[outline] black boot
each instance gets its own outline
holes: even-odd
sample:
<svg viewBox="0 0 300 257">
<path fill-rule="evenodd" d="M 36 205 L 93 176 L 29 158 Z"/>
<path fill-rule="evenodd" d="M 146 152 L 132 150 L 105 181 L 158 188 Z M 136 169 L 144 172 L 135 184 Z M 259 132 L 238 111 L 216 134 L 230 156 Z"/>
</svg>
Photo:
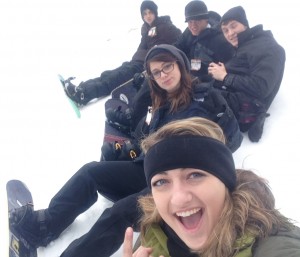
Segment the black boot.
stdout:
<svg viewBox="0 0 300 257">
<path fill-rule="evenodd" d="M 126 160 L 133 160 L 139 156 L 141 152 L 139 146 L 129 140 L 126 140 L 121 143 L 117 142 L 118 141 L 112 143 L 110 142 L 104 142 L 104 143 L 101 149 L 103 160 L 107 161 Z"/>
<path fill-rule="evenodd" d="M 141 152 L 140 148 L 137 144 L 132 141 L 128 140 L 124 141 L 121 147 L 121 152 L 118 158 L 118 160 L 133 160 L 137 158 L 140 154 Z"/>
<path fill-rule="evenodd" d="M 84 90 L 82 87 L 78 86 L 75 86 L 71 81 L 76 78 L 75 77 L 71 77 L 64 81 L 65 90 L 69 98 L 73 100 L 78 106 L 79 107 L 84 105 L 87 104 L 88 100 L 87 102 L 85 98 Z"/>
<path fill-rule="evenodd" d="M 10 225 L 21 235 L 27 240 L 30 245 L 37 248 L 41 246 L 45 246 L 58 237 L 58 235 L 56 236 L 49 231 L 48 227 L 51 219 L 50 219 L 49 215 L 46 210 L 42 210 L 34 211 L 32 205 L 29 204 L 13 210 L 9 213 Z"/>
<path fill-rule="evenodd" d="M 117 123 L 124 126 L 129 127 L 131 126 L 132 118 L 132 112 L 131 108 L 128 108 L 124 110 L 123 111 L 121 106 L 119 106 L 119 107 L 115 109 L 109 108 L 106 111 L 106 116 L 109 122 Z"/>
<path fill-rule="evenodd" d="M 262 113 L 258 115 L 255 120 L 251 126 L 248 131 L 248 136 L 250 140 L 250 141 L 254 142 L 258 142 L 260 139 L 262 135 L 263 131 L 264 123 L 267 116 L 268 118 L 269 114 L 267 113 Z"/>
<path fill-rule="evenodd" d="M 110 142 L 104 142 L 101 148 L 102 158 L 105 161 L 113 161 L 117 160 L 121 152 L 121 147 L 122 149 L 121 143 L 120 145 L 117 141 L 112 143 Z"/>
</svg>

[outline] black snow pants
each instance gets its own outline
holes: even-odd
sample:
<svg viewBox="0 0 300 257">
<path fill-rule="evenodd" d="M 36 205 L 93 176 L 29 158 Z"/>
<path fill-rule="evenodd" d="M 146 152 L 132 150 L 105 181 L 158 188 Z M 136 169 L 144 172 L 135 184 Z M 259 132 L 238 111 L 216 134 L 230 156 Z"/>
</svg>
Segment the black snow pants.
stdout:
<svg viewBox="0 0 300 257">
<path fill-rule="evenodd" d="M 97 256 L 106 257 L 110 256 L 119 249 L 123 242 L 124 234 L 127 227 L 136 225 L 140 217 L 140 213 L 137 207 L 137 198 L 148 193 L 148 191 L 143 170 L 143 165 L 141 162 L 123 161 L 106 161 L 89 163 L 85 165 L 72 176 L 71 178 L 52 199 L 49 205 L 48 211 L 51 217 L 51 232 L 59 234 L 73 222 L 77 216 L 85 211 L 97 201 L 98 193 L 114 202 L 113 206 L 105 210 L 93 226 L 88 233 L 77 239 L 71 243 L 61 256 L 66 257 L 90 257 Z"/>
<path fill-rule="evenodd" d="M 144 71 L 143 62 L 133 61 L 125 62 L 120 66 L 113 70 L 108 70 L 103 72 L 99 77 L 88 80 L 80 83 L 80 85 L 84 93 L 86 99 L 84 100 L 87 102 L 95 98 L 103 97 L 109 95 L 115 88 L 133 78 L 136 73 L 140 73 Z"/>
</svg>

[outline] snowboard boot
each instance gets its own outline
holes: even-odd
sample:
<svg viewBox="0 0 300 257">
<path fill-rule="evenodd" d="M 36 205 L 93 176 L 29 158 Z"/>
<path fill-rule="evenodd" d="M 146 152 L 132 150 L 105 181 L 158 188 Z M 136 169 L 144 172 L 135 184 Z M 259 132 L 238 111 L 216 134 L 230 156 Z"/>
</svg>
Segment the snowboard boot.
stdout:
<svg viewBox="0 0 300 257">
<path fill-rule="evenodd" d="M 104 161 L 113 161 L 117 160 L 121 152 L 121 148 L 122 148 L 121 144 L 116 141 L 114 143 L 106 142 L 104 142 L 101 148 L 102 157 Z"/>
<path fill-rule="evenodd" d="M 126 160 L 133 160 L 139 156 L 141 152 L 140 148 L 129 140 L 125 140 L 122 144 L 118 142 L 117 141 L 113 143 L 107 142 L 104 143 L 101 149 L 103 160 L 107 161 Z"/>
<path fill-rule="evenodd" d="M 130 127 L 131 123 L 132 116 L 132 112 L 131 108 L 127 108 L 124 112 L 122 111 L 120 105 L 119 107 L 115 109 L 109 108 L 106 111 L 106 116 L 109 121 L 117 123 L 121 125 L 127 126 Z"/>
<path fill-rule="evenodd" d="M 66 92 L 69 98 L 75 102 L 78 106 L 79 107 L 87 104 L 88 100 L 87 102 L 85 99 L 84 89 L 79 85 L 80 86 L 76 86 L 70 82 L 76 77 L 71 77 L 64 81 L 65 89 Z"/>
<path fill-rule="evenodd" d="M 125 140 L 127 141 L 124 141 L 121 147 L 121 152 L 118 158 L 118 160 L 134 160 L 139 156 L 141 152 L 140 147 L 131 141 L 129 140 Z"/>
<path fill-rule="evenodd" d="M 266 117 L 270 116 L 270 114 L 266 113 L 260 113 L 256 118 L 256 119 L 251 126 L 248 131 L 248 136 L 251 142 L 258 142 L 260 139 L 262 135 L 263 131 L 264 124 Z"/>
<path fill-rule="evenodd" d="M 58 237 L 51 233 L 49 231 L 48 227 L 51 219 L 50 219 L 49 215 L 46 210 L 42 210 L 34 211 L 33 209 L 33 205 L 29 204 L 13 210 L 9 214 L 10 226 L 12 226 L 21 236 L 25 238 L 30 245 L 37 248 L 41 246 L 46 246 L 52 241 Z"/>
</svg>

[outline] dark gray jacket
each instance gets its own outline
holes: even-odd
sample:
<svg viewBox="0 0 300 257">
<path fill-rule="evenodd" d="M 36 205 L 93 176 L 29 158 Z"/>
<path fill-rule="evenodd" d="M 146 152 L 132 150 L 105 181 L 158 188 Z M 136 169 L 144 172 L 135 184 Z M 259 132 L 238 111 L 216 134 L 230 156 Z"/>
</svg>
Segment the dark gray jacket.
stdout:
<svg viewBox="0 0 300 257">
<path fill-rule="evenodd" d="M 177 41 L 177 40 L 181 34 L 181 30 L 176 27 L 172 22 L 169 16 L 162 16 L 156 18 L 151 26 L 146 23 L 143 24 L 141 31 L 142 38 L 137 50 L 133 56 L 131 61 L 137 61 L 144 62 L 145 57 L 148 51 L 154 46 L 160 44 L 172 44 Z"/>
<path fill-rule="evenodd" d="M 215 83 L 215 86 L 225 89 L 229 93 L 226 99 L 233 110 L 235 110 L 234 104 L 240 100 L 251 102 L 257 100 L 264 104 L 266 110 L 268 109 L 279 89 L 283 76 L 285 64 L 285 51 L 276 41 L 270 31 L 264 31 L 262 25 L 258 25 L 243 32 L 238 35 L 238 39 L 239 45 L 233 57 L 225 65 L 228 74 L 225 78 L 223 82 L 219 82 Z"/>
<path fill-rule="evenodd" d="M 293 231 L 285 232 L 280 232 L 277 234 L 269 237 L 263 240 L 258 241 L 257 245 L 253 249 L 253 257 L 300 257 L 300 228 L 296 227 Z"/>
</svg>

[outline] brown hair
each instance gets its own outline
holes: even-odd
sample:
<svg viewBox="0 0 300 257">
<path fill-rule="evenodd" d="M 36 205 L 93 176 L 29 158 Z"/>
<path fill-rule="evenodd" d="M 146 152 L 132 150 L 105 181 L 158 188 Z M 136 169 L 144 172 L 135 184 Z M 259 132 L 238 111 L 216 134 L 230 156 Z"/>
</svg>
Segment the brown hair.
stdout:
<svg viewBox="0 0 300 257">
<path fill-rule="evenodd" d="M 237 178 L 237 185 L 235 190 L 231 194 L 227 189 L 225 200 L 224 207 L 218 223 L 215 227 L 213 232 L 209 237 L 205 245 L 198 254 L 202 257 L 229 256 L 233 256 L 239 251 L 240 245 L 235 245 L 236 241 L 245 235 L 257 238 L 263 238 L 281 229 L 289 230 L 292 226 L 290 220 L 281 214 L 275 207 L 275 200 L 266 180 L 260 177 L 250 170 L 236 170 Z M 169 136 L 180 135 L 195 135 L 211 137 L 225 143 L 223 132 L 220 127 L 215 123 L 205 119 L 196 117 L 177 121 L 169 123 L 142 141 L 141 147 L 145 153 L 153 145 Z M 158 223 L 162 220 L 156 208 L 152 195 L 147 195 L 139 199 L 139 204 L 143 211 L 144 215 L 141 221 L 141 232 L 142 242 L 144 242 L 147 229 L 152 223 Z"/>
<path fill-rule="evenodd" d="M 161 62 L 176 62 L 179 67 L 180 73 L 181 71 L 180 87 L 177 91 L 169 95 L 166 90 L 160 88 L 156 82 L 156 81 L 149 78 L 148 80 L 150 88 L 152 100 L 152 107 L 153 113 L 160 107 L 167 103 L 169 101 L 171 105 L 170 112 L 176 112 L 179 108 L 187 106 L 191 102 L 192 87 L 192 83 L 190 74 L 182 63 L 177 60 L 175 56 L 168 52 L 161 52 L 147 60 L 146 67 L 147 74 L 151 74 L 150 66 L 150 62 L 158 61 Z"/>
</svg>

